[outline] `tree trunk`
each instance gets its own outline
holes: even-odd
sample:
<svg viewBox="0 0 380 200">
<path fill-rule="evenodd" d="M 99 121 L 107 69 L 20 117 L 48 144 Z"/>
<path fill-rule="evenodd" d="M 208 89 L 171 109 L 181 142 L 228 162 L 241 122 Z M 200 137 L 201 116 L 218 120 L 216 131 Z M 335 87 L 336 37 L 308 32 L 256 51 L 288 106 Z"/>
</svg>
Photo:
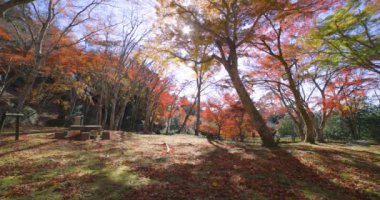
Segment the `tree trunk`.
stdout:
<svg viewBox="0 0 380 200">
<path fill-rule="evenodd" d="M 327 115 L 323 114 L 319 125 L 317 129 L 317 141 L 321 143 L 324 143 L 325 142 L 324 137 L 324 130 L 328 116 L 327 118 Z"/>
<path fill-rule="evenodd" d="M 38 74 L 37 71 L 38 70 L 33 70 L 30 75 L 26 78 L 25 85 L 18 99 L 17 111 L 21 112 L 23 110 L 27 97 L 31 94 L 33 87 L 34 84 Z M 39 67 L 36 68 L 39 69 Z"/>
<path fill-rule="evenodd" d="M 150 133 L 150 112 L 148 108 L 147 108 L 145 116 L 144 125 L 144 133 L 146 134 Z"/>
<path fill-rule="evenodd" d="M 274 131 L 272 130 L 267 126 L 265 121 L 255 106 L 239 76 L 238 70 L 237 67 L 237 60 L 236 63 L 236 67 L 228 66 L 224 66 L 227 71 L 231 79 L 233 85 L 236 90 L 244 108 L 249 116 L 252 122 L 254 129 L 256 129 L 260 136 L 264 147 L 272 147 L 277 146 L 277 144 L 274 139 Z"/>
<path fill-rule="evenodd" d="M 200 119 L 201 107 L 200 102 L 201 104 L 201 90 L 202 80 L 201 73 L 198 73 L 201 75 L 198 77 L 197 84 L 197 111 L 196 120 L 195 135 L 198 136 L 199 134 Z"/>
<path fill-rule="evenodd" d="M 195 105 L 197 101 L 197 98 L 195 98 L 192 105 L 191 106 L 188 112 L 186 112 L 186 115 L 184 120 L 180 128 L 177 132 L 178 133 L 180 133 L 185 127 L 189 117 L 190 117 L 191 111 L 192 113 L 193 108 Z"/>
<path fill-rule="evenodd" d="M 102 120 L 103 108 L 102 97 L 103 99 L 102 94 L 98 102 L 97 109 L 97 122 L 100 126 L 102 124 Z"/>
<path fill-rule="evenodd" d="M 144 127 L 144 133 L 147 134 L 151 132 L 151 121 L 152 107 L 154 106 L 152 106 L 150 94 L 148 94 L 147 101 L 145 116 Z"/>
<path fill-rule="evenodd" d="M 297 88 L 290 69 L 287 64 L 285 60 L 280 60 L 282 63 L 285 69 L 287 77 L 288 77 L 289 87 L 294 97 L 296 106 L 302 117 L 306 127 L 306 133 L 305 142 L 307 142 L 313 144 L 315 143 L 315 128 L 314 123 L 311 117 L 313 114 L 306 110 L 302 97 L 298 89 Z"/>
<path fill-rule="evenodd" d="M 351 135 L 351 139 L 354 140 L 358 140 L 359 138 L 358 132 L 357 129 L 357 125 L 356 121 L 353 116 L 349 116 L 348 115 L 347 120 L 345 120 L 348 127 L 350 131 Z"/>
<path fill-rule="evenodd" d="M 279 83 L 277 86 L 277 90 L 280 95 L 281 98 L 280 99 L 283 105 L 288 108 L 287 111 L 288 114 L 291 118 L 293 122 L 296 126 L 295 128 L 295 132 L 298 134 L 302 141 L 303 140 L 305 139 L 305 135 L 303 131 L 302 118 L 299 113 L 294 106 L 295 105 L 291 102 L 293 101 L 289 101 L 289 105 L 285 100 L 286 97 L 285 97 L 281 89 L 281 85 Z M 292 113 L 292 109 L 296 114 L 296 116 L 293 116 Z M 293 141 L 295 141 L 295 137 L 294 140 L 292 137 Z M 293 137 L 293 134 L 292 135 Z"/>
<path fill-rule="evenodd" d="M 114 98 L 111 101 L 111 106 L 110 121 L 110 129 L 113 130 L 115 129 L 116 112 L 116 108 L 117 100 L 118 99 Z"/>
<path fill-rule="evenodd" d="M 122 123 L 124 118 L 126 108 L 129 101 L 129 99 L 127 96 L 121 103 L 121 107 L 119 111 L 116 114 L 115 128 L 118 130 L 122 129 L 121 128 Z"/>
<path fill-rule="evenodd" d="M 326 142 L 324 140 L 323 133 L 323 129 L 319 127 L 317 129 L 317 141 L 321 143 L 322 143 Z"/>
<path fill-rule="evenodd" d="M 304 113 L 303 115 L 302 114 L 303 118 L 303 119 L 305 123 L 306 131 L 305 140 L 303 141 L 313 144 L 315 144 L 315 130 L 313 122 L 310 119 L 310 118 L 304 116 Z M 306 114 L 307 116 L 307 113 Z"/>
</svg>

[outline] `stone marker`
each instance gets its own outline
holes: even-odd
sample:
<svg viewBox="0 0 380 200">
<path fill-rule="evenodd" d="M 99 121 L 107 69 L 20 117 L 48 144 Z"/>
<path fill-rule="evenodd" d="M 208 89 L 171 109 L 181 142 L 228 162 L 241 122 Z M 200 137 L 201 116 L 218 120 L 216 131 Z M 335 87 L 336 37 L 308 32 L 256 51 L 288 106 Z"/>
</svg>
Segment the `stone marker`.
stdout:
<svg viewBox="0 0 380 200">
<path fill-rule="evenodd" d="M 98 136 L 98 132 L 94 130 L 91 130 L 90 133 L 90 139 L 92 139 L 96 140 L 97 136 Z"/>
<path fill-rule="evenodd" d="M 82 132 L 80 135 L 80 140 L 83 141 L 90 139 L 90 132 Z"/>
<path fill-rule="evenodd" d="M 101 134 L 101 139 L 105 140 L 109 140 L 110 138 L 110 132 L 108 131 L 102 131 Z"/>
<path fill-rule="evenodd" d="M 82 116 L 75 116 L 74 119 L 74 124 L 72 125 L 82 125 Z"/>
</svg>

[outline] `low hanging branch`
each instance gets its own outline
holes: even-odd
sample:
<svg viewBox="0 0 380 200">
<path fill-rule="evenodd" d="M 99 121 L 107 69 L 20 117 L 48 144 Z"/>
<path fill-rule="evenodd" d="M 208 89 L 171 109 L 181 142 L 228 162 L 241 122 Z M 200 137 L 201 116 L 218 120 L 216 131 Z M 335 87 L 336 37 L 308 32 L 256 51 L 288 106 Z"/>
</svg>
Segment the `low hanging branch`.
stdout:
<svg viewBox="0 0 380 200">
<path fill-rule="evenodd" d="M 4 17 L 5 12 L 10 9 L 14 7 L 22 4 L 26 4 L 31 2 L 34 0 L 10 0 L 4 3 L 0 4 L 0 18 Z"/>
</svg>

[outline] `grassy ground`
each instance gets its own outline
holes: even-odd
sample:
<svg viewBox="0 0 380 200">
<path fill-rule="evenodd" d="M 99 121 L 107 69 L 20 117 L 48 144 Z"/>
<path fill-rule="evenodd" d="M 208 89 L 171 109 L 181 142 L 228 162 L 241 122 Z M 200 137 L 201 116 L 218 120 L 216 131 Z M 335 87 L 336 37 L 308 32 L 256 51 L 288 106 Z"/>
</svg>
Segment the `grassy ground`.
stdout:
<svg viewBox="0 0 380 200">
<path fill-rule="evenodd" d="M 340 144 L 309 145 L 305 144 L 285 144 L 275 149 L 267 149 L 254 144 L 210 142 L 203 138 L 185 135 L 166 136 L 148 135 L 140 135 L 125 133 L 113 133 L 110 141 L 85 141 L 55 140 L 45 134 L 24 135 L 19 142 L 13 141 L 13 137 L 0 138 L 0 199 L 380 199 L 380 147 L 373 145 L 369 147 L 355 146 L 347 146 Z M 169 145 L 169 153 L 165 144 Z"/>
</svg>

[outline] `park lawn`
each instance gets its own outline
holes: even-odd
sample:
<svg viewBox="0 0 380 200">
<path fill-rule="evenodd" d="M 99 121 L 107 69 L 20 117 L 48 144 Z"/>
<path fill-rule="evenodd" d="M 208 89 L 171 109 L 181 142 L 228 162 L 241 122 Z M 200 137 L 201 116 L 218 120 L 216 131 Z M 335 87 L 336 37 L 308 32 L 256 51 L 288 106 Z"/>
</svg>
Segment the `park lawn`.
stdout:
<svg viewBox="0 0 380 200">
<path fill-rule="evenodd" d="M 279 148 L 269 149 L 250 143 L 217 142 L 198 137 L 187 135 L 166 136 L 162 135 L 142 135 L 119 132 L 113 132 L 109 141 L 91 140 L 87 141 L 53 140 L 52 135 L 44 134 L 23 135 L 18 142 L 13 141 L 13 137 L 0 137 L 0 199 L 380 199 L 380 146 L 373 145 L 369 147 L 334 144 L 311 145 L 299 143 L 295 144 L 284 144 Z"/>
</svg>

